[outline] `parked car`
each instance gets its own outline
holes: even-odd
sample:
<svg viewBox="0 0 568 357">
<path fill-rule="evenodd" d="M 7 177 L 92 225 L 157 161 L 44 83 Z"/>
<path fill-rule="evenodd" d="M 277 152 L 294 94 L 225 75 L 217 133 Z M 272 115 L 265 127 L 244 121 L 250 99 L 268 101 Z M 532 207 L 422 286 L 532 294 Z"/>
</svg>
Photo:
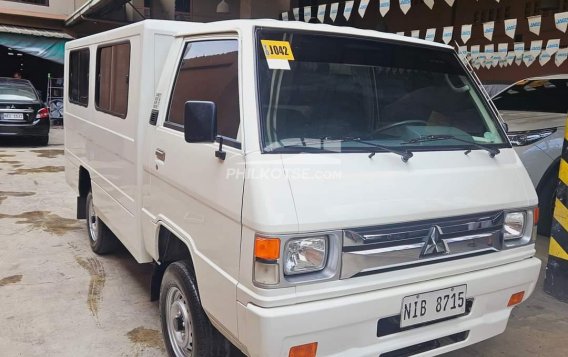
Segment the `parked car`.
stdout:
<svg viewBox="0 0 568 357">
<path fill-rule="evenodd" d="M 565 126 L 568 110 L 568 74 L 530 78 L 515 83 L 494 96 L 493 100 L 508 127 L 508 135 L 511 142 L 526 168 L 539 197 L 540 218 L 538 228 L 540 234 L 549 235 L 551 227 L 560 160 L 564 138 Z"/>
<path fill-rule="evenodd" d="M 504 332 L 513 307 L 531 296 L 542 264 L 534 255 L 536 193 L 526 172 L 483 92 L 450 46 L 373 31 L 298 22 L 251 20 L 199 23 L 148 20 L 66 43 L 65 151 L 66 178 L 77 193 L 77 217 L 85 219 L 92 251 L 99 254 L 112 252 L 116 236 L 140 263 L 155 263 L 150 296 L 158 299 L 165 345 L 170 356 L 223 356 L 226 338 L 246 354 L 253 357 L 398 356 L 413 354 L 434 355 L 458 349 Z"/>
<path fill-rule="evenodd" d="M 16 136 L 33 139 L 37 145 L 44 146 L 48 145 L 50 127 L 49 112 L 31 82 L 27 80 L 7 78 L 0 77 L 0 137 L 5 136 Z"/>
</svg>

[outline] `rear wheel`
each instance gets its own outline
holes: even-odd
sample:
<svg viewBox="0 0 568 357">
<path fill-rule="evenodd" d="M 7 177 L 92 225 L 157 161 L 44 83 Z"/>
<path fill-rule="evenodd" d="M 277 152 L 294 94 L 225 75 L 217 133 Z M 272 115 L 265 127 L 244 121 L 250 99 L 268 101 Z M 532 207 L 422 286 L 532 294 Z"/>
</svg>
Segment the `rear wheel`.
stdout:
<svg viewBox="0 0 568 357">
<path fill-rule="evenodd" d="M 93 200 L 92 192 L 89 192 L 86 199 L 86 213 L 87 227 L 90 244 L 92 251 L 100 255 L 111 253 L 116 248 L 116 239 L 105 224 L 99 218 L 95 211 Z"/>
<path fill-rule="evenodd" d="M 178 261 L 169 265 L 164 274 L 161 286 L 159 303 L 163 338 L 169 355 L 176 357 L 215 357 L 226 356 L 228 352 L 228 344 L 224 338 L 211 324 L 201 305 L 195 279 L 187 262 Z"/>
<path fill-rule="evenodd" d="M 47 146 L 49 142 L 49 136 L 47 135 L 45 136 L 43 136 L 35 138 L 35 144 L 39 146 Z"/>
</svg>

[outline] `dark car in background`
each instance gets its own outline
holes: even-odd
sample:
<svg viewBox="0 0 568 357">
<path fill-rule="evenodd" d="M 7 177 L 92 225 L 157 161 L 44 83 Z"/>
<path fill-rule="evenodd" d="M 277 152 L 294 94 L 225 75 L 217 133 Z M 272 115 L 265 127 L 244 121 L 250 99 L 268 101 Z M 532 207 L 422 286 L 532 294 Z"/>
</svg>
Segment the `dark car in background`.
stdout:
<svg viewBox="0 0 568 357">
<path fill-rule="evenodd" d="M 44 146 L 48 144 L 50 127 L 49 110 L 45 106 L 33 85 L 28 80 L 7 78 L 0 78 L 0 137 L 15 136 L 32 139 L 38 145 Z"/>
</svg>

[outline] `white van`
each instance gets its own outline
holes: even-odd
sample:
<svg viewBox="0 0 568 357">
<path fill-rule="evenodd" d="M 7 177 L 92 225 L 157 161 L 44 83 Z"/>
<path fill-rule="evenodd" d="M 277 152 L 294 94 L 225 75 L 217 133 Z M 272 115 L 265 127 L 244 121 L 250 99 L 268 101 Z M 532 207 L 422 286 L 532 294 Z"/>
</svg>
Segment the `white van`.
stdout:
<svg viewBox="0 0 568 357">
<path fill-rule="evenodd" d="M 435 355 L 467 346 L 503 332 L 513 307 L 528 298 L 535 287 L 541 263 L 534 256 L 537 198 L 529 177 L 507 139 L 496 112 L 451 47 L 419 40 L 352 28 L 268 20 L 241 20 L 206 24 L 147 21 L 70 42 L 66 46 L 65 151 L 67 180 L 78 193 L 77 217 L 86 218 L 91 246 L 96 254 L 110 253 L 117 237 L 140 263 L 156 263 L 150 295 L 159 299 L 164 341 L 171 356 L 219 356 L 225 354 L 226 338 L 248 356 L 368 356 Z"/>
</svg>

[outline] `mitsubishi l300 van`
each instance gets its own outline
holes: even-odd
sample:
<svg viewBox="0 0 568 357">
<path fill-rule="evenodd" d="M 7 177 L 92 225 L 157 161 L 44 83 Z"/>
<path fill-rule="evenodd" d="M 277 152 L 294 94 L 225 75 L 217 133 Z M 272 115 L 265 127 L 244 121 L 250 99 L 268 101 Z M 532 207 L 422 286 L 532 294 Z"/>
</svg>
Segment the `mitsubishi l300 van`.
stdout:
<svg viewBox="0 0 568 357">
<path fill-rule="evenodd" d="M 504 332 L 513 307 L 528 298 L 534 290 L 541 264 L 535 255 L 534 240 L 538 216 L 537 197 L 526 171 L 509 142 L 497 113 L 470 68 L 462 63 L 451 47 L 379 32 L 342 27 L 267 20 L 244 20 L 201 24 L 149 20 L 66 44 L 65 152 L 67 180 L 77 192 L 77 216 L 86 219 L 90 244 L 95 254 L 109 253 L 118 238 L 138 262 L 156 265 L 149 294 L 159 302 L 163 334 L 168 353 L 173 356 L 220 356 L 226 353 L 227 340 L 248 356 L 431 356 L 461 348 Z"/>
</svg>

